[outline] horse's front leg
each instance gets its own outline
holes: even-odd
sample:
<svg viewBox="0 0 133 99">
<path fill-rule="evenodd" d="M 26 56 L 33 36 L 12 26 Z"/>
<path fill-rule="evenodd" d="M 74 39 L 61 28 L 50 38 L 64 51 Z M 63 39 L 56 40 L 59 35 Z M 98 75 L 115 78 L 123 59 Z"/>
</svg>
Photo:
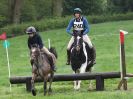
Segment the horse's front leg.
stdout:
<svg viewBox="0 0 133 99">
<path fill-rule="evenodd" d="M 78 81 L 75 80 L 73 81 L 74 85 L 74 86 L 75 91 L 77 86 L 76 82 Z M 76 72 L 73 72 L 73 74 L 76 74 Z"/>
<path fill-rule="evenodd" d="M 76 80 L 75 82 L 74 80 L 74 88 L 75 90 L 79 90 L 80 89 L 80 85 L 81 81 L 80 80 Z M 79 74 L 79 69 L 74 72 L 75 74 Z"/>
<path fill-rule="evenodd" d="M 47 79 L 48 81 L 47 77 L 44 77 L 44 95 L 48 94 L 47 93 Z"/>
<path fill-rule="evenodd" d="M 35 80 L 37 75 L 34 73 L 32 73 L 31 86 L 31 91 L 34 97 L 35 96 L 36 96 L 35 86 L 34 83 Z"/>
<path fill-rule="evenodd" d="M 92 90 L 93 88 L 92 84 L 92 80 L 89 80 L 89 90 Z M 88 72 L 91 73 L 94 68 L 92 66 Z"/>
<path fill-rule="evenodd" d="M 87 63 L 86 61 L 83 65 L 82 63 L 80 70 L 78 72 L 79 74 L 84 73 L 85 73 L 86 68 L 87 64 Z M 82 80 L 78 80 L 77 85 L 77 90 L 79 90 L 80 89 L 81 81 Z"/>
<path fill-rule="evenodd" d="M 51 87 L 53 80 L 54 73 L 53 71 L 50 75 L 49 87 L 48 92 L 49 96 L 52 92 L 52 88 Z"/>
<path fill-rule="evenodd" d="M 78 90 L 80 89 L 81 80 L 77 80 L 76 83 L 76 87 L 77 85 L 76 90 Z M 78 74 L 79 74 L 79 73 L 78 72 Z"/>
</svg>

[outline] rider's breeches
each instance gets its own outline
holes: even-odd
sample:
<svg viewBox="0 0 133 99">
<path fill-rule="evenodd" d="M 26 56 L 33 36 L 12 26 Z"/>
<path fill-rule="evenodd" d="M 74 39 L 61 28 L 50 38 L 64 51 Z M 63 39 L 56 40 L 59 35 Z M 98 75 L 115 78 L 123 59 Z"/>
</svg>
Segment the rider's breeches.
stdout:
<svg viewBox="0 0 133 99">
<path fill-rule="evenodd" d="M 83 34 L 83 40 L 88 44 L 91 49 L 93 46 L 89 37 L 86 33 L 84 36 Z M 74 36 L 72 36 L 68 44 L 67 49 L 68 51 L 70 49 L 74 41 Z"/>
<path fill-rule="evenodd" d="M 91 49 L 93 46 L 90 39 L 88 35 L 86 34 L 87 35 L 83 35 L 83 40 L 88 44 Z"/>
<path fill-rule="evenodd" d="M 72 44 L 73 44 L 74 40 L 74 36 L 72 36 L 68 44 L 67 49 L 68 51 L 70 49 Z"/>
</svg>

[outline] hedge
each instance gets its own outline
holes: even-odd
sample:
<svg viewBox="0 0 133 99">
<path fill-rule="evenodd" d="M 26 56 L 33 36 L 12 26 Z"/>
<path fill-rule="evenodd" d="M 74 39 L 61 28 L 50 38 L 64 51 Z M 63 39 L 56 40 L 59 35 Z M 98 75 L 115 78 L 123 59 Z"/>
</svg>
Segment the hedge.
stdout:
<svg viewBox="0 0 133 99">
<path fill-rule="evenodd" d="M 67 27 L 67 26 L 69 22 L 72 17 L 73 16 L 65 16 L 67 17 L 55 18 L 49 18 L 39 21 L 26 23 L 22 23 L 17 25 L 13 24 L 15 25 L 9 25 L 3 28 L 1 28 L 1 32 L 7 32 L 7 35 L 10 36 L 14 36 L 21 35 L 25 34 L 25 29 L 29 26 L 34 26 L 40 31 L 44 31 L 52 29 L 64 28 Z M 86 16 L 86 17 L 89 21 L 89 23 L 93 24 L 112 21 L 130 20 L 133 20 L 133 13 L 127 13 L 125 14 L 121 14 L 107 15 L 103 14 L 105 15 L 93 16 Z"/>
</svg>

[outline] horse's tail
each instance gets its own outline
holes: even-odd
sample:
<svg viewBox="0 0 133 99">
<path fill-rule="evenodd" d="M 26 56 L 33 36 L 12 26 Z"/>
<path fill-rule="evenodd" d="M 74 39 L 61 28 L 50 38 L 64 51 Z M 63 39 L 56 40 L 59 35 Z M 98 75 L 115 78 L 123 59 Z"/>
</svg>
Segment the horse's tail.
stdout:
<svg viewBox="0 0 133 99">
<path fill-rule="evenodd" d="M 55 48 L 56 47 L 51 47 L 50 46 L 49 51 L 54 54 L 57 59 L 58 57 L 57 52 Z"/>
</svg>

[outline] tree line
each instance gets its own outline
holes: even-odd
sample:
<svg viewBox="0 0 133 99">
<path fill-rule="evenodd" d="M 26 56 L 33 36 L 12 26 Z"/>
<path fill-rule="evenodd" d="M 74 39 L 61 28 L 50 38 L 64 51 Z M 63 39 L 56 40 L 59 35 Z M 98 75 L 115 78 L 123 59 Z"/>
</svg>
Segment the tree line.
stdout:
<svg viewBox="0 0 133 99">
<path fill-rule="evenodd" d="M 95 15 L 108 14 L 119 13 L 123 13 L 132 12 L 133 10 L 133 0 L 1 0 L 0 5 L 0 27 L 4 26 L 5 25 L 14 23 L 17 24 L 25 22 L 34 21 L 40 20 L 49 17 L 63 17 L 67 15 L 71 15 L 73 14 L 73 10 L 75 7 L 79 7 L 83 10 L 83 14 L 88 15 Z"/>
</svg>

